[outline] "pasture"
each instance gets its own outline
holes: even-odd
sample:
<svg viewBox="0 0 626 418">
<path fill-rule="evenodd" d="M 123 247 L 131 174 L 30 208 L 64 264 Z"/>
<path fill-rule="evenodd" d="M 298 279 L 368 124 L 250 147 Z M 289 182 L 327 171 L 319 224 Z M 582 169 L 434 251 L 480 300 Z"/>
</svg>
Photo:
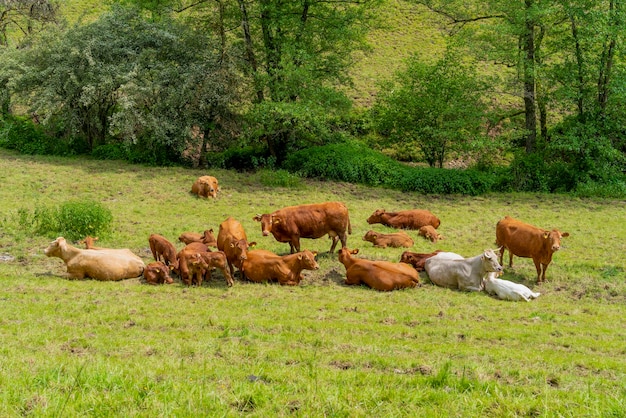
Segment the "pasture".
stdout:
<svg viewBox="0 0 626 418">
<path fill-rule="evenodd" d="M 118 162 L 22 156 L 0 149 L 0 416 L 123 416 L 127 417 L 186 416 L 408 416 L 626 416 L 626 201 L 584 200 L 561 195 L 511 194 L 474 197 L 418 195 L 348 184 L 304 181 L 301 187 L 265 187 L 257 174 L 134 166 Z M 391 233 L 393 229 L 365 223 L 373 210 L 429 209 L 440 217 L 443 240 L 433 244 L 409 230 L 415 242 L 412 252 L 430 252 L 437 248 L 470 257 L 495 246 L 495 223 L 507 214 L 538 226 L 570 232 L 547 271 L 547 282 L 537 286 L 532 260 L 515 258 L 515 269 L 505 268 L 504 278 L 525 284 L 542 295 L 532 302 L 504 302 L 480 293 L 464 293 L 432 286 L 422 272 L 422 287 L 386 293 L 344 285 L 345 271 L 335 255 L 329 255 L 330 239 L 302 240 L 302 247 L 318 251 L 319 271 L 307 271 L 299 288 L 241 282 L 229 289 L 219 273 L 200 288 L 180 285 L 148 286 L 135 279 L 119 282 L 71 281 L 64 278 L 65 267 L 60 259 L 44 257 L 43 251 L 54 237 L 33 236 L 19 227 L 19 211 L 76 199 L 99 201 L 113 212 L 113 232 L 97 242 L 101 247 L 128 247 L 147 262 L 151 261 L 147 238 L 157 232 L 182 248 L 176 237 L 184 231 L 217 230 L 220 222 L 232 215 L 244 225 L 249 239 L 261 248 L 285 254 L 290 247 L 263 235 L 253 216 L 289 205 L 339 200 L 349 208 L 353 231 L 347 246 L 360 249 L 360 257 L 398 261 L 404 248 L 378 249 L 361 239 L 368 229 Z M 222 191 L 218 200 L 199 199 L 188 193 L 194 180 L 205 173 L 218 177 Z"/>
</svg>

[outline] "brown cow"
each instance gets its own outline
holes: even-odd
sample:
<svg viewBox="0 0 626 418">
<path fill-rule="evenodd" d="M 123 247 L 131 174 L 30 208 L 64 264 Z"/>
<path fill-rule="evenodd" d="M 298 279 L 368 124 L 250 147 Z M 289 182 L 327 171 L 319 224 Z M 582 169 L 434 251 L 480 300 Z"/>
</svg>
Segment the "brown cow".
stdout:
<svg viewBox="0 0 626 418">
<path fill-rule="evenodd" d="M 344 246 L 339 252 L 339 261 L 346 267 L 346 277 L 345 284 L 350 285 L 357 285 L 363 283 L 371 288 L 382 291 L 389 291 L 402 288 L 416 287 L 419 283 L 419 277 L 417 272 L 414 268 L 407 264 L 401 263 L 394 263 L 386 261 L 374 261 L 355 258 L 351 256 L 358 253 L 358 249 L 350 250 Z"/>
<path fill-rule="evenodd" d="M 178 266 L 177 272 L 180 277 L 182 282 L 187 285 L 191 285 L 192 283 L 188 266 L 188 260 L 192 255 L 197 253 L 208 252 L 209 250 L 207 245 L 200 242 L 192 242 L 186 246 L 177 254 Z"/>
<path fill-rule="evenodd" d="M 243 261 L 243 270 L 246 277 L 250 280 L 255 282 L 272 281 L 277 281 L 282 285 L 287 285 L 296 286 L 303 279 L 302 270 L 318 270 L 319 266 L 315 259 L 317 253 L 307 250 L 293 254 L 283 256 L 279 256 L 269 251 L 263 250 L 254 250 L 248 252 L 247 259 Z"/>
<path fill-rule="evenodd" d="M 98 250 L 103 248 L 94 246 L 94 242 L 100 239 L 98 237 L 94 237 L 87 235 L 84 239 L 79 241 L 78 243 L 80 244 L 84 244 L 86 249 L 91 249 Z"/>
<path fill-rule="evenodd" d="M 227 263 L 227 257 L 223 251 L 217 251 L 213 252 L 203 252 L 197 253 L 203 260 L 208 266 L 208 268 L 204 275 L 205 280 L 210 280 L 211 276 L 211 270 L 215 268 L 219 269 L 222 273 L 229 287 L 234 285 L 234 281 L 231 275 L 230 275 Z"/>
<path fill-rule="evenodd" d="M 207 198 L 210 196 L 216 198 L 218 193 L 220 190 L 217 179 L 212 176 L 201 176 L 194 182 L 191 189 L 191 193 L 199 196 Z"/>
<path fill-rule="evenodd" d="M 169 276 L 169 269 L 163 262 L 157 261 L 147 265 L 143 273 L 144 278 L 148 284 L 156 285 L 157 284 L 169 284 L 173 283 L 173 279 Z"/>
<path fill-rule="evenodd" d="M 213 229 L 208 229 L 203 232 L 203 234 L 192 232 L 185 232 L 180 235 L 178 239 L 185 244 L 188 244 L 194 242 L 201 242 L 209 246 L 213 247 L 217 247 L 217 242 L 215 237 L 213 233 Z"/>
<path fill-rule="evenodd" d="M 434 243 L 437 243 L 438 240 L 440 240 L 444 239 L 444 237 L 436 231 L 436 229 L 431 225 L 425 225 L 421 227 L 420 226 L 418 233 L 419 235 L 424 237 Z"/>
<path fill-rule="evenodd" d="M 316 204 L 310 204 L 286 207 L 268 214 L 256 215 L 253 220 L 260 222 L 263 236 L 267 236 L 271 233 L 278 242 L 290 242 L 290 253 L 300 252 L 300 238 L 311 238 L 316 239 L 328 234 L 332 241 L 330 252 L 334 252 L 337 242 L 341 240 L 342 246 L 346 246 L 347 240 L 346 232 L 351 235 L 351 226 L 347 207 L 342 202 L 327 202 Z"/>
<path fill-rule="evenodd" d="M 553 254 L 560 249 L 561 238 L 570 236 L 566 231 L 562 233 L 556 229 L 550 231 L 542 229 L 507 216 L 496 224 L 496 243 L 500 247 L 500 263 L 502 263 L 505 248 L 509 251 L 510 258 L 509 263 L 509 267 L 513 266 L 513 255 L 526 258 L 532 258 L 536 268 L 537 274 L 537 282 L 545 281 L 546 277 L 546 270 L 552 259 Z"/>
<path fill-rule="evenodd" d="M 435 228 L 438 228 L 441 220 L 428 210 L 408 210 L 396 212 L 387 212 L 383 209 L 378 209 L 366 220 L 370 224 L 381 223 L 381 224 L 395 228 L 416 230 L 425 225 L 431 225 Z"/>
<path fill-rule="evenodd" d="M 173 244 L 164 237 L 158 234 L 151 234 L 148 239 L 151 251 L 155 261 L 163 261 L 170 269 L 174 270 L 178 270 L 178 261 L 176 251 L 176 249 Z"/>
<path fill-rule="evenodd" d="M 240 270 L 242 270 L 242 262 L 246 259 L 248 248 L 257 244 L 255 242 L 249 243 L 244 229 L 240 222 L 231 217 L 229 217 L 220 224 L 217 241 L 217 246 L 219 250 L 224 252 L 226 255 L 231 275 L 234 277 L 234 265 Z"/>
<path fill-rule="evenodd" d="M 427 259 L 441 252 L 441 250 L 436 250 L 435 252 L 429 253 L 418 253 L 406 251 L 401 254 L 400 262 L 412 265 L 418 272 L 425 271 L 424 266 Z"/>
<path fill-rule="evenodd" d="M 369 230 L 363 238 L 363 240 L 371 242 L 377 247 L 386 248 L 387 246 L 396 248 L 401 247 L 410 247 L 414 245 L 414 241 L 409 235 L 404 232 L 400 231 L 395 233 L 391 233 L 387 234 L 373 231 L 374 230 Z"/>
</svg>

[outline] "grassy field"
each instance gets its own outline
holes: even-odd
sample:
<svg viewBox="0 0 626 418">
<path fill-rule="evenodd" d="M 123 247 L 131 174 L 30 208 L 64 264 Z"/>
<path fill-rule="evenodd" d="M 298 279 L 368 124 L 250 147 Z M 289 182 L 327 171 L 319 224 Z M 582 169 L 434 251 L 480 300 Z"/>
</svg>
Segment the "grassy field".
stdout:
<svg viewBox="0 0 626 418">
<path fill-rule="evenodd" d="M 19 156 L 0 149 L 0 337 L 0 416 L 123 416 L 127 417 L 186 416 L 479 416 L 626 416 L 626 261 L 626 201 L 579 200 L 565 196 L 514 194 L 474 197 L 418 195 L 345 184 L 305 181 L 300 188 L 265 187 L 256 175 L 220 171 L 209 173 L 178 168 L 153 168 L 90 160 Z M 347 203 L 354 230 L 347 243 L 367 258 L 398 260 L 402 249 L 376 249 L 360 239 L 368 229 L 391 231 L 379 225 L 368 225 L 365 220 L 377 208 L 395 209 L 428 208 L 440 216 L 445 239 L 436 246 L 412 233 L 418 253 L 438 248 L 472 256 L 494 246 L 496 221 L 507 214 L 544 227 L 556 227 L 571 234 L 547 271 L 548 282 L 537 287 L 531 259 L 516 259 L 516 269 L 507 269 L 503 278 L 521 282 L 543 294 L 531 303 L 504 302 L 480 293 L 462 293 L 432 286 L 424 275 L 421 288 L 385 293 L 343 285 L 345 268 L 328 251 L 330 240 L 303 240 L 303 247 L 319 251 L 320 271 L 305 273 L 306 279 L 298 288 L 240 282 L 230 289 L 218 274 L 201 288 L 186 288 L 178 282 L 169 286 L 151 287 L 134 278 L 119 283 L 65 280 L 62 260 L 44 257 L 43 250 L 54 237 L 35 236 L 18 227 L 19 212 L 74 199 L 99 201 L 114 214 L 114 231 L 97 243 L 106 247 L 128 247 L 149 262 L 148 234 L 158 232 L 174 242 L 181 232 L 215 228 L 229 215 L 240 220 L 257 246 L 285 254 L 289 247 L 263 235 L 252 217 L 287 205 L 335 200 Z M 217 175 L 223 190 L 219 200 L 199 200 L 188 193 L 194 179 L 201 174 Z"/>
</svg>

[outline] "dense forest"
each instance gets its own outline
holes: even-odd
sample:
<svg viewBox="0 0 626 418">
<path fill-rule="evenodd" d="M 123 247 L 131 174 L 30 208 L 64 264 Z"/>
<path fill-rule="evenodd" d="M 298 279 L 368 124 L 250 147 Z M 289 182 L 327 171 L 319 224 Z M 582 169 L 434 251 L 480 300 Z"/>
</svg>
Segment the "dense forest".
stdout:
<svg viewBox="0 0 626 418">
<path fill-rule="evenodd" d="M 85 155 L 157 165 L 177 164 L 247 170 L 265 168 L 285 170 L 305 176 L 358 182 L 429 193 L 477 193 L 508 190 L 575 193 L 581 196 L 626 197 L 626 121 L 625 12 L 622 0 L 541 1 L 473 0 L 125 0 L 102 2 L 86 0 L 0 0 L 0 146 L 34 154 Z"/>
</svg>

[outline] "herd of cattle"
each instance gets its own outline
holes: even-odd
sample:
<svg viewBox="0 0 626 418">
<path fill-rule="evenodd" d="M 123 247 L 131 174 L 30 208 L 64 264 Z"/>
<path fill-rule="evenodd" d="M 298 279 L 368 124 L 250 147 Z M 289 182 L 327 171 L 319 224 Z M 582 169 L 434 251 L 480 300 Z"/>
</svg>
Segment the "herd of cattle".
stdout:
<svg viewBox="0 0 626 418">
<path fill-rule="evenodd" d="M 290 244 L 290 254 L 281 256 L 267 250 L 249 249 L 257 244 L 249 241 L 241 223 L 230 216 L 220 224 L 217 239 L 211 228 L 202 233 L 186 232 L 178 237 L 185 247 L 178 252 L 173 244 L 161 235 L 151 234 L 148 240 L 155 261 L 146 265 L 141 258 L 127 249 L 112 249 L 93 246 L 97 238 L 87 237 L 82 242 L 86 249 L 73 247 L 62 236 L 51 242 L 44 255 L 61 258 L 65 262 L 69 277 L 77 279 L 118 280 L 143 276 L 147 283 L 154 284 L 173 283 L 171 272 L 177 275 L 184 284 L 201 286 L 203 281 L 210 279 L 212 269 L 220 269 L 229 287 L 234 285 L 235 268 L 239 270 L 240 278 L 255 282 L 276 281 L 283 285 L 298 285 L 303 278 L 302 270 L 317 270 L 319 266 L 315 259 L 317 253 L 307 250 L 301 251 L 300 238 L 316 239 L 328 235 L 332 240 L 330 253 L 334 253 L 337 243 L 341 241 L 338 257 L 346 272 L 345 285 L 364 284 L 376 290 L 385 291 L 419 286 L 419 272 L 425 271 L 432 283 L 439 286 L 467 291 L 485 291 L 502 299 L 527 301 L 540 295 L 523 285 L 500 279 L 504 251 L 509 250 L 509 266 L 512 266 L 513 256 L 532 258 L 536 268 L 538 284 L 546 279 L 546 271 L 554 252 L 559 250 L 561 238 L 570 236 L 555 229 L 548 231 L 506 216 L 496 224 L 496 243 L 499 247 L 499 256 L 492 250 L 487 250 L 475 257 L 465 258 L 457 254 L 438 250 L 431 253 L 417 253 L 405 251 L 398 262 L 371 260 L 355 257 L 359 250 L 347 248 L 347 235 L 353 233 L 347 207 L 341 202 L 320 203 L 285 207 L 271 213 L 256 215 L 253 220 L 260 222 L 263 236 L 273 235 L 278 242 Z M 380 248 L 413 246 L 413 239 L 401 229 L 418 230 L 420 235 L 434 242 L 443 238 L 436 230 L 440 225 L 439 218 L 427 210 L 394 211 L 376 210 L 367 220 L 368 224 L 381 224 L 400 230 L 394 233 L 385 234 L 369 230 L 363 238 Z M 193 184 L 191 192 L 203 197 L 216 197 L 219 190 L 217 179 L 211 176 L 202 176 Z"/>
</svg>

